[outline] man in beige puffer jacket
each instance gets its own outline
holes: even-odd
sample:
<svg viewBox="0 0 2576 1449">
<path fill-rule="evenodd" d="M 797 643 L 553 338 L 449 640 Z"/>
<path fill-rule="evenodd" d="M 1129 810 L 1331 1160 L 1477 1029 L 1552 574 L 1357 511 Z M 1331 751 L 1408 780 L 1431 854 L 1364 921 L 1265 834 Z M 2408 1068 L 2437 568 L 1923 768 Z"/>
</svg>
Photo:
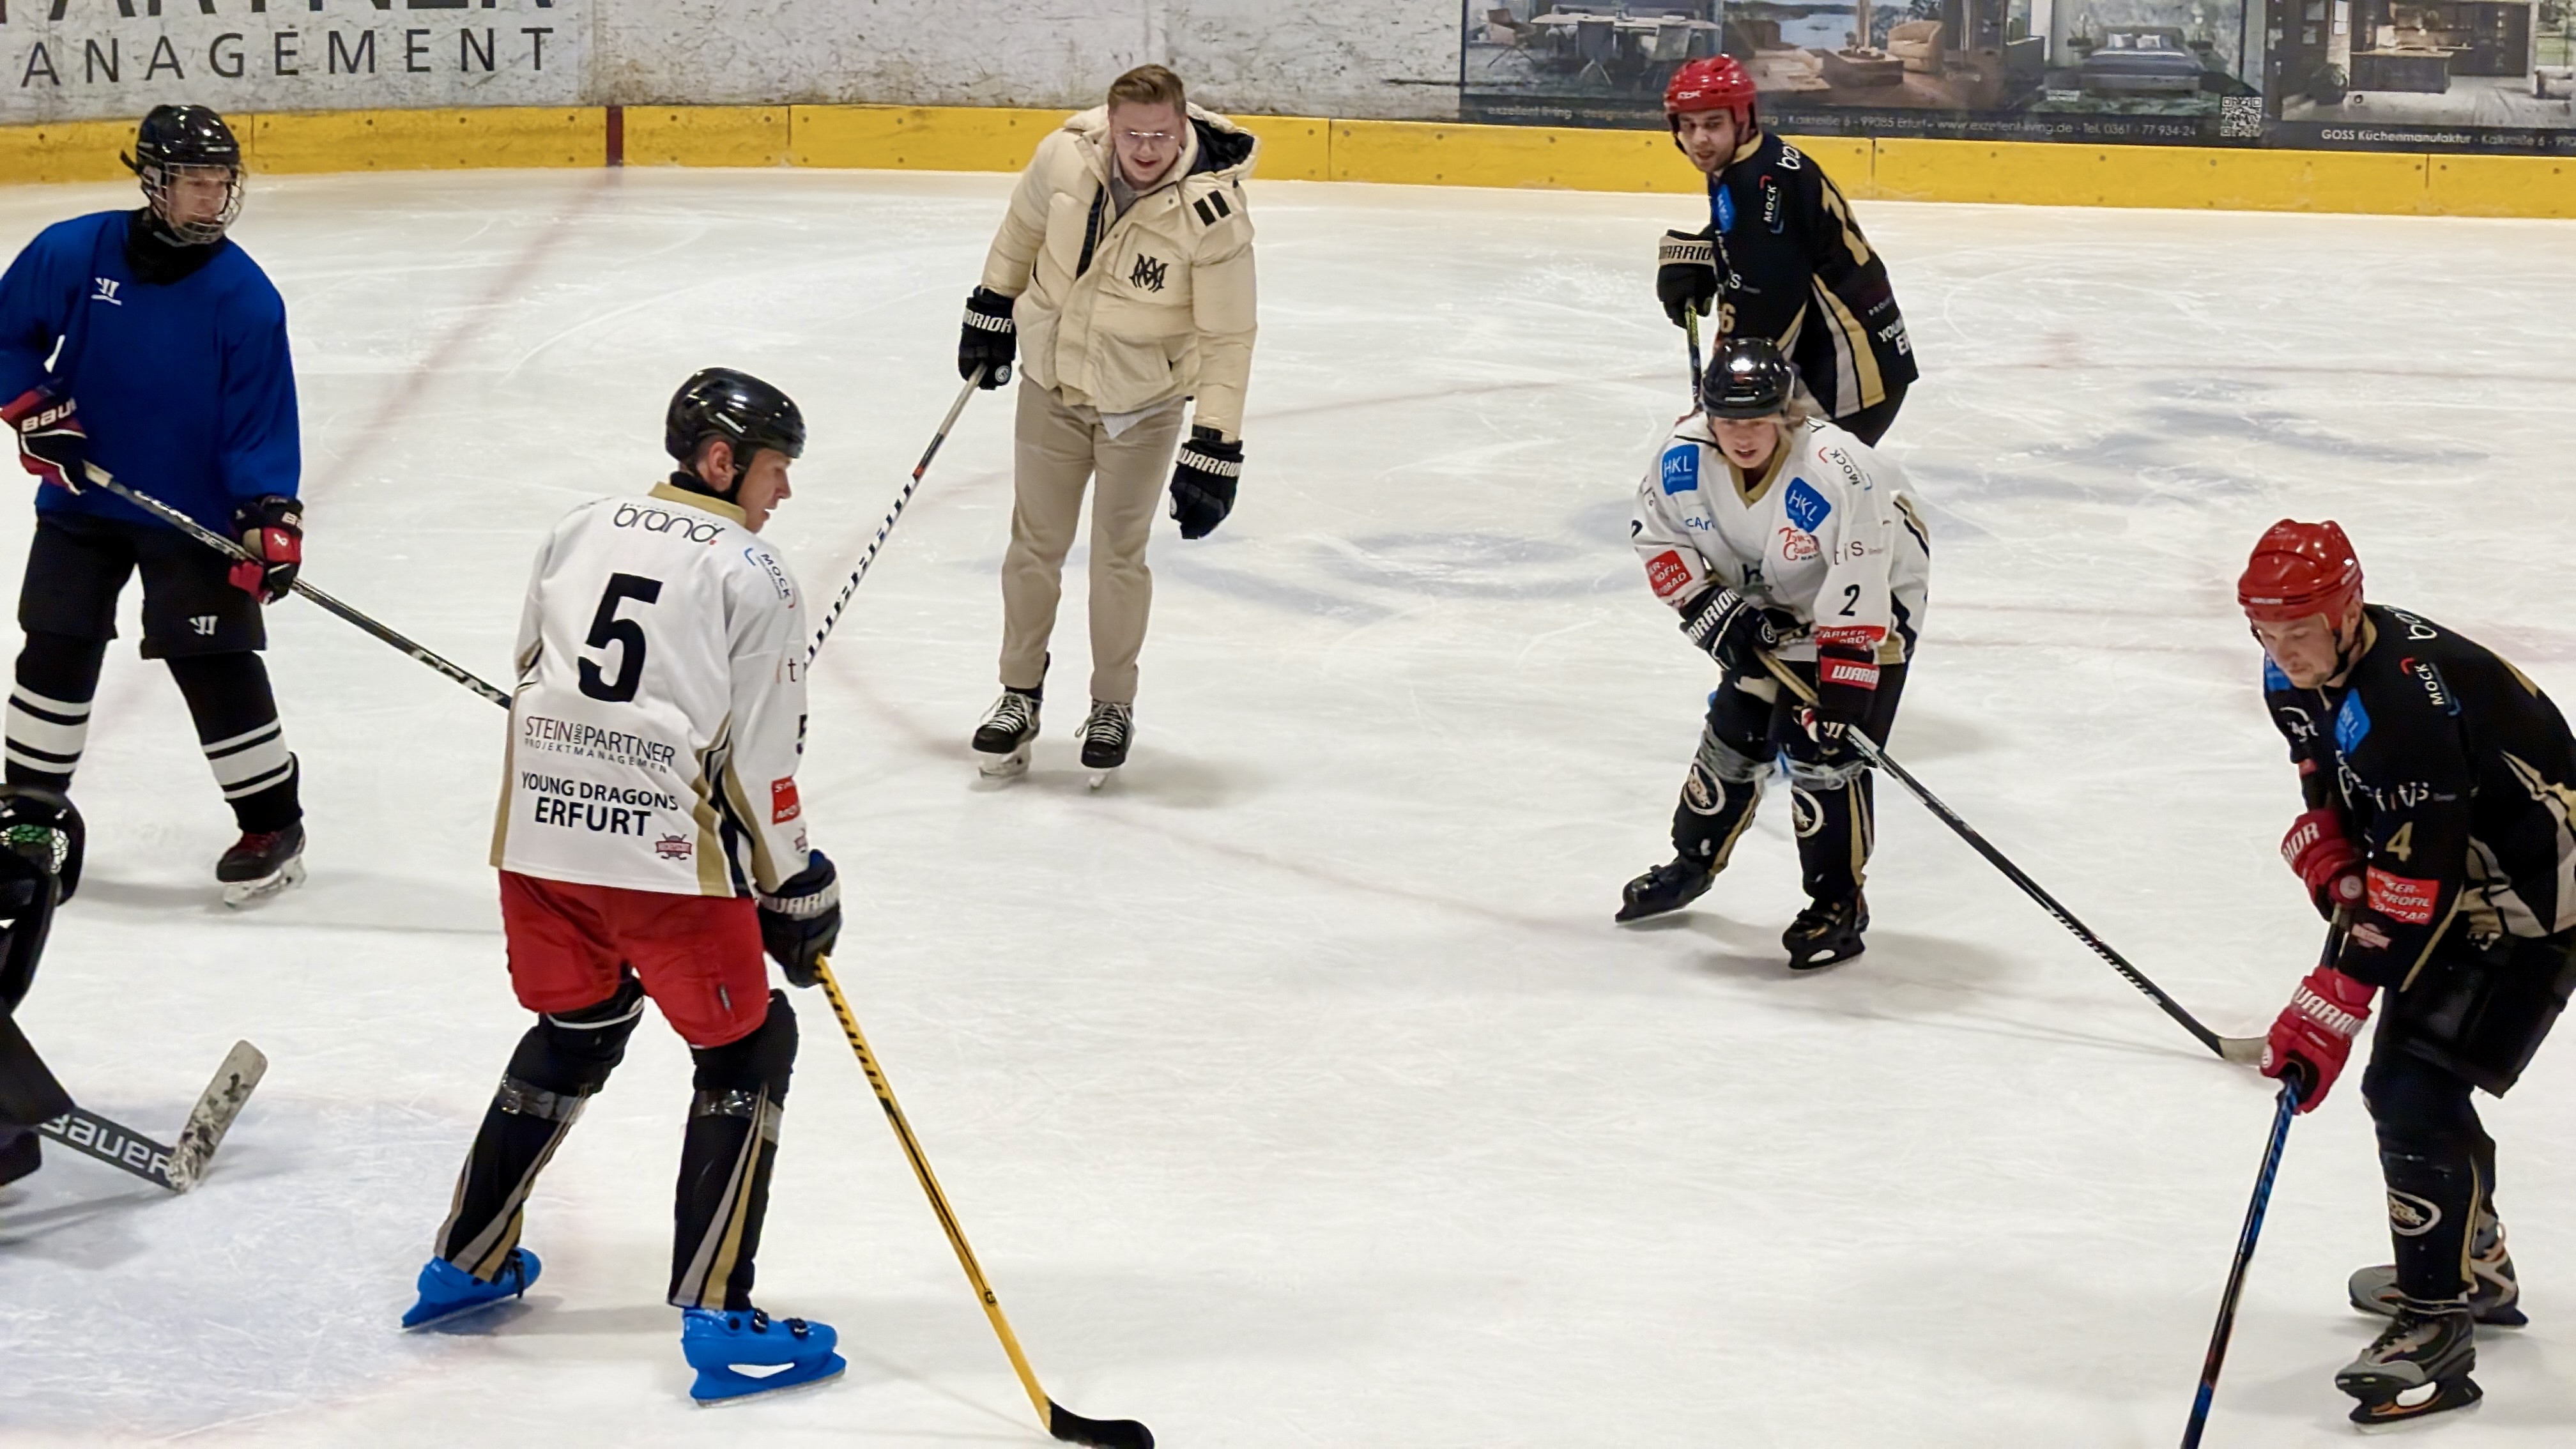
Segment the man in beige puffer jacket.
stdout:
<svg viewBox="0 0 2576 1449">
<path fill-rule="evenodd" d="M 1226 119 L 1189 105 L 1178 77 L 1150 64 L 1118 78 L 1105 106 L 1073 117 L 1043 140 L 1015 190 L 966 313 L 959 373 L 994 388 L 1009 379 L 1017 341 L 1026 337 L 1015 434 L 1015 505 L 1002 575 L 1005 617 L 999 674 L 1003 693 L 973 737 L 991 777 L 1024 772 L 1035 735 L 1064 559 L 1074 539 L 1085 487 L 1096 478 L 1090 559 L 1091 710 L 1082 728 L 1082 761 L 1098 782 L 1125 761 L 1152 582 L 1144 557 L 1164 470 L 1171 467 L 1170 510 L 1186 539 L 1205 537 L 1230 511 L 1242 462 L 1241 422 L 1256 325 L 1252 232 L 1241 182 L 1250 173 L 1257 141 Z M 1196 398 L 1187 447 L 1180 447 L 1185 404 Z"/>
</svg>

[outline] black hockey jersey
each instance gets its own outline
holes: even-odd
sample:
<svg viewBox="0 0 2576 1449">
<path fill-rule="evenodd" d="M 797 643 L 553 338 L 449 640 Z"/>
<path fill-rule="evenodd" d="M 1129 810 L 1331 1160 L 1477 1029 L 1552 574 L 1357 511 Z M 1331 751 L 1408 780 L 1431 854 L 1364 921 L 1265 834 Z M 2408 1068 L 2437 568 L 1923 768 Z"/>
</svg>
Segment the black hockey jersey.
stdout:
<svg viewBox="0 0 2576 1449">
<path fill-rule="evenodd" d="M 2360 651 L 2342 686 L 2299 691 L 2267 659 L 2264 671 L 2266 703 L 2300 770 L 2308 807 L 2339 806 L 2367 860 L 2366 899 L 2354 915 L 2340 969 L 2382 987 L 2403 988 L 2455 920 L 2472 941 L 2550 937 L 2576 928 L 2576 745 L 2559 710 L 2531 681 L 2498 655 L 2415 614 L 2370 604 Z"/>
<path fill-rule="evenodd" d="M 1720 289 L 1717 314 L 1721 336 L 1757 336 L 1774 341 L 1830 416 L 1841 418 L 1884 401 L 1891 386 L 1910 384 L 1919 373 L 1883 261 L 1869 245 L 1843 196 L 1813 160 L 1775 135 L 1757 131 L 1708 185 Z"/>
</svg>

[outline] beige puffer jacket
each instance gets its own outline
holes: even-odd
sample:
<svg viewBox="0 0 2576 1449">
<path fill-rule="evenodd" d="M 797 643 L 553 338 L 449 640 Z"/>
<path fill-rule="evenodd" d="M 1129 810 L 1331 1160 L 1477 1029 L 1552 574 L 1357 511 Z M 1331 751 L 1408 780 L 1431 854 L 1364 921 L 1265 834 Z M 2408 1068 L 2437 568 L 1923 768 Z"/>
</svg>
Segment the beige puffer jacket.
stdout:
<svg viewBox="0 0 2576 1449">
<path fill-rule="evenodd" d="M 1016 189 L 985 264 L 982 285 L 1015 301 L 1022 367 L 1029 379 L 1072 403 L 1114 414 L 1141 410 L 1173 397 L 1196 395 L 1195 422 L 1239 440 L 1256 324 L 1253 234 L 1241 184 L 1252 168 L 1257 138 L 1193 104 L 1183 148 L 1167 178 L 1115 219 L 1107 182 L 1114 160 L 1105 105 L 1075 116 L 1041 141 Z"/>
</svg>

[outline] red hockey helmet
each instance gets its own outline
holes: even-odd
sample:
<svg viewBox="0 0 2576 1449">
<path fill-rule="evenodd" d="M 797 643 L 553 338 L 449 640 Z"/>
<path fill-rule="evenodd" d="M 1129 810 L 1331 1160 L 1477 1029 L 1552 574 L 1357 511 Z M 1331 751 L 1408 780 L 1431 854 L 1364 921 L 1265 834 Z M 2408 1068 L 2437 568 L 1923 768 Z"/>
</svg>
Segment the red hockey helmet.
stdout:
<svg viewBox="0 0 2576 1449">
<path fill-rule="evenodd" d="M 1669 124 L 1682 113 L 1725 109 L 1733 114 L 1740 129 L 1752 127 L 1756 88 L 1751 77 L 1735 57 L 1722 54 L 1688 61 L 1674 72 L 1665 90 L 1664 106 Z"/>
<path fill-rule="evenodd" d="M 2362 571 L 2351 543 L 2336 522 L 2305 523 L 2284 519 L 2271 526 L 2258 542 L 2238 583 L 2238 601 L 2250 620 L 2259 623 L 2291 623 L 2321 614 L 2339 624 L 2347 607 L 2362 597 Z"/>
</svg>

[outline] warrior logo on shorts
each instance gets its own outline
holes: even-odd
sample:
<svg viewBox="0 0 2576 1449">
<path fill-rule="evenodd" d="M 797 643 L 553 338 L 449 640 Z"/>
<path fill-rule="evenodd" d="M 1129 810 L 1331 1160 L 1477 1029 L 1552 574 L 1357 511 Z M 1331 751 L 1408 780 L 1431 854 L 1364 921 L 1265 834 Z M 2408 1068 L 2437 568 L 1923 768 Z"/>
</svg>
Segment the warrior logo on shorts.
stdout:
<svg viewBox="0 0 2576 1449">
<path fill-rule="evenodd" d="M 1166 283 L 1168 264 L 1140 254 L 1130 278 L 1130 284 L 1140 289 L 1158 292 L 1164 289 Z"/>
<path fill-rule="evenodd" d="M 2387 1204 L 2392 1233 L 2402 1237 L 2419 1237 L 2431 1231 L 2442 1219 L 2441 1208 L 2424 1198 L 2411 1194 L 2398 1192 L 2392 1189 L 2387 1194 Z"/>
</svg>

